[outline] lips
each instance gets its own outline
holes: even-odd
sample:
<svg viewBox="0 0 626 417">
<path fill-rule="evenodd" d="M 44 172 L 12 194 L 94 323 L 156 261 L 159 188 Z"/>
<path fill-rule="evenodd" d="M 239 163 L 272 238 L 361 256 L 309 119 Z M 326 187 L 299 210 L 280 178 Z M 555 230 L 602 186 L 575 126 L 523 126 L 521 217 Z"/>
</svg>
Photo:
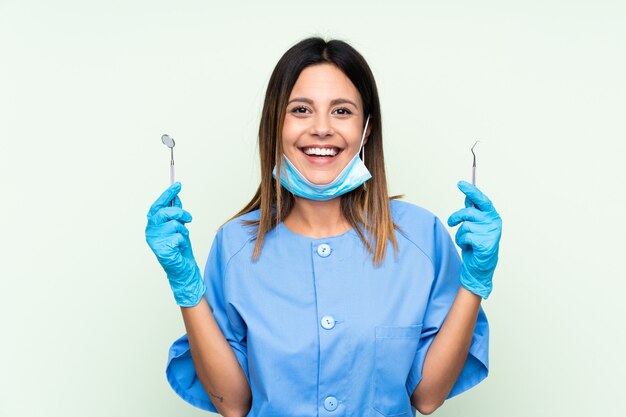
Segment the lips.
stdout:
<svg viewBox="0 0 626 417">
<path fill-rule="evenodd" d="M 331 163 L 335 159 L 340 155 L 343 149 L 337 147 L 331 146 L 307 146 L 299 148 L 302 153 L 306 159 L 308 161 L 313 164 L 318 165 L 323 165 Z M 304 152 L 305 149 L 310 149 L 312 148 L 331 149 L 335 149 L 337 152 L 337 154 L 333 156 L 327 155 L 309 155 Z"/>
<path fill-rule="evenodd" d="M 325 156 L 336 156 L 342 149 L 338 147 L 330 145 L 309 145 L 307 146 L 299 147 L 299 149 L 308 155 Z"/>
</svg>

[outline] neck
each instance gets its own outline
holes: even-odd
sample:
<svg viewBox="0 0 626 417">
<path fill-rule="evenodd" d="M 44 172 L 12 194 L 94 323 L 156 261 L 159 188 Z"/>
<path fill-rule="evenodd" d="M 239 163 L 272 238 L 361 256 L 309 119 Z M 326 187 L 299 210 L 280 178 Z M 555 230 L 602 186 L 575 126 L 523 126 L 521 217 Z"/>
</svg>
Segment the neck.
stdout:
<svg viewBox="0 0 626 417">
<path fill-rule="evenodd" d="M 294 196 L 295 200 L 294 206 L 289 214 L 284 220 L 284 224 L 292 231 L 299 234 L 315 238 L 320 238 L 339 235 L 349 230 L 351 226 L 341 213 L 340 201 L 340 197 L 324 201 L 312 200 Z"/>
</svg>

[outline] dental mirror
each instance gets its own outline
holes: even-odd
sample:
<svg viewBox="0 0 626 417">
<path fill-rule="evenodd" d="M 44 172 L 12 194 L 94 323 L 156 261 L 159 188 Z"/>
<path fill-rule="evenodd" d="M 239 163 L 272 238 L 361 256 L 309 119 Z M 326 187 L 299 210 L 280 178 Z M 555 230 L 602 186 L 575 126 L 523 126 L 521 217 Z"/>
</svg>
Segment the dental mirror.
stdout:
<svg viewBox="0 0 626 417">
<path fill-rule="evenodd" d="M 173 138 L 166 134 L 161 135 L 161 141 L 169 148 L 170 148 L 171 153 L 170 168 L 170 184 L 171 186 L 174 182 L 174 166 L 173 149 L 175 145 L 175 142 Z M 170 206 L 174 207 L 174 200 L 173 198 L 170 202 Z"/>
<path fill-rule="evenodd" d="M 173 148 L 175 146 L 175 142 L 173 138 L 166 134 L 163 134 L 161 138 L 162 142 L 169 148 Z"/>
</svg>

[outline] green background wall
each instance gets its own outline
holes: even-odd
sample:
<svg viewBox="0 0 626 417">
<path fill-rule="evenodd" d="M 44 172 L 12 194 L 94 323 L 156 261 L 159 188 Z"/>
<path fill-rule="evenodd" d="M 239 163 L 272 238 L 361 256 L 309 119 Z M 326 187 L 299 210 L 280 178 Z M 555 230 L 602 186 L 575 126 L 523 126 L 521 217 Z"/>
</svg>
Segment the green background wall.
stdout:
<svg viewBox="0 0 626 417">
<path fill-rule="evenodd" d="M 169 183 L 169 154 L 158 138 L 165 132 L 175 137 L 177 177 L 183 184 L 181 199 L 195 219 L 189 226 L 196 258 L 203 269 L 216 228 L 248 202 L 259 181 L 258 149 L 255 140 L 264 91 L 275 62 L 293 43 L 312 35 L 346 40 L 361 52 L 373 68 L 382 100 L 386 160 L 390 191 L 445 218 L 464 205 L 456 181 L 471 178 L 471 145 L 479 138 L 477 185 L 491 198 L 504 221 L 503 234 L 492 296 L 482 303 L 491 324 L 490 377 L 471 390 L 444 403 L 435 416 L 626 416 L 623 398 L 626 370 L 624 245 L 626 202 L 624 163 L 626 155 L 626 4 L 622 1 L 532 1 L 280 2 L 0 0 L 0 176 L 1 210 L 0 347 L 0 416 L 206 416 L 177 397 L 166 382 L 164 368 L 170 343 L 185 331 L 162 269 L 144 240 L 147 208 Z"/>
</svg>

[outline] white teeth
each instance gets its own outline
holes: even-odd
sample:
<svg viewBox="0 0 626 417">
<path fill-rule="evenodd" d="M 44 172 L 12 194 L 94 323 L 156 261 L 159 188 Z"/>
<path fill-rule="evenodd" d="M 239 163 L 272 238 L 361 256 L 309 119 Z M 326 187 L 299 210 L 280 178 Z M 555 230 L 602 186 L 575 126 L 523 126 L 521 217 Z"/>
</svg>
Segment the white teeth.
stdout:
<svg viewBox="0 0 626 417">
<path fill-rule="evenodd" d="M 334 156 L 338 153 L 336 148 L 307 148 L 302 150 L 308 155 L 327 155 Z"/>
</svg>

